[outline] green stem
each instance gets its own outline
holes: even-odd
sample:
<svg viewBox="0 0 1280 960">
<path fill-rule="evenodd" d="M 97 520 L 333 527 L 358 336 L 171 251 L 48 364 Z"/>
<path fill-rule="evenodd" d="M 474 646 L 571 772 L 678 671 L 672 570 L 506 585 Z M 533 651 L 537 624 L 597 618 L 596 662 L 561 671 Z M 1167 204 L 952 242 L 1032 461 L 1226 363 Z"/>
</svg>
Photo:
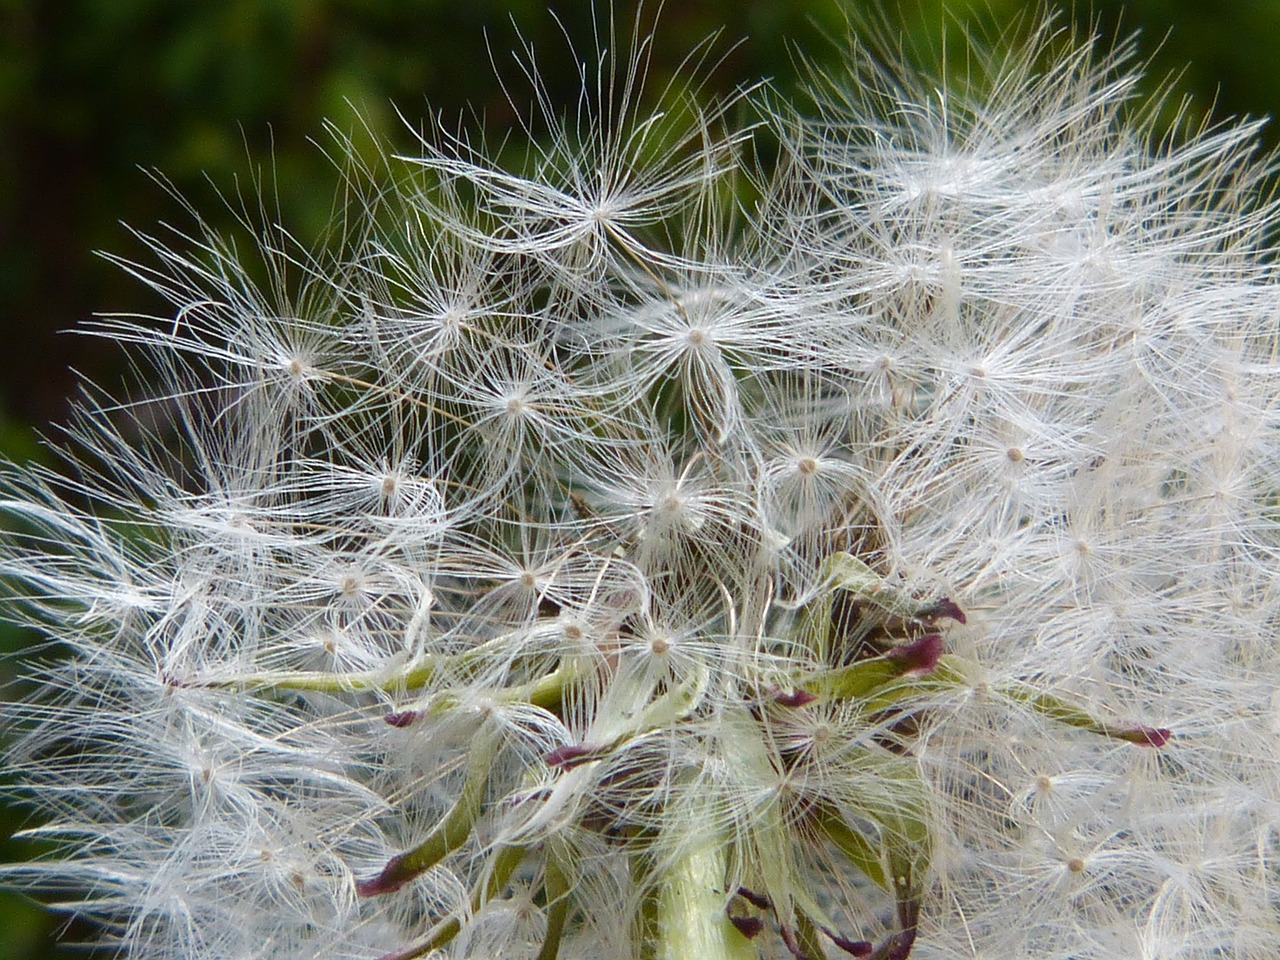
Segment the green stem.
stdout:
<svg viewBox="0 0 1280 960">
<path fill-rule="evenodd" d="M 474 891 L 471 901 L 472 914 L 478 912 L 485 902 L 491 899 L 505 887 L 511 876 L 524 858 L 525 848 L 518 846 L 506 846 L 498 849 L 491 859 L 487 880 Z M 455 915 L 439 923 L 427 938 L 402 950 L 383 955 L 379 960 L 413 960 L 448 945 L 462 929 L 462 920 Z"/>
<path fill-rule="evenodd" d="M 912 642 L 899 645 L 885 655 L 858 661 L 843 667 L 821 671 L 798 678 L 796 686 L 811 693 L 820 700 L 863 700 L 873 693 L 878 695 L 899 683 L 905 683 L 909 689 L 915 689 L 917 677 L 927 676 L 937 667 L 942 644 L 940 635 L 930 633 Z"/>
<path fill-rule="evenodd" d="M 758 954 L 754 945 L 733 926 L 726 913 L 726 838 L 717 830 L 704 830 L 686 839 L 689 845 L 681 850 L 662 876 L 657 905 L 658 960 L 757 960 Z"/>
<path fill-rule="evenodd" d="M 565 689 L 580 677 L 582 669 L 575 663 L 562 662 L 556 669 L 537 680 L 502 690 L 499 697 L 502 702 L 510 703 L 525 702 L 557 714 L 562 708 Z"/>
<path fill-rule="evenodd" d="M 1100 720 L 1081 706 L 1049 693 L 1042 692 L 1032 685 L 1022 682 L 1015 682 L 1001 685 L 996 692 L 1013 701 L 1026 704 L 1043 715 L 1069 726 L 1087 730 L 1099 735 L 1143 746 L 1162 747 L 1172 736 L 1171 730 L 1141 725 L 1116 724 Z"/>
<path fill-rule="evenodd" d="M 205 687 L 244 690 L 262 689 L 315 691 L 332 693 L 374 691 L 392 692 L 402 689 L 420 689 L 428 683 L 448 658 L 426 656 L 398 672 L 364 671 L 346 674 L 323 671 L 266 671 L 244 675 L 225 680 L 204 680 L 190 685 Z"/>
<path fill-rule="evenodd" d="M 563 931 L 568 915 L 571 881 L 556 851 L 548 849 L 546 853 L 543 886 L 546 910 L 546 937 L 536 960 L 556 960 Z"/>
<path fill-rule="evenodd" d="M 295 690 L 333 693 L 378 691 L 391 693 L 423 688 L 443 671 L 464 671 L 478 661 L 485 648 L 480 647 L 462 654 L 451 656 L 425 656 L 398 672 L 368 671 L 346 674 L 321 671 L 267 671 L 245 675 L 231 680 L 204 681 L 199 685 L 213 688 Z M 565 688 L 580 676 L 582 668 L 572 663 L 563 663 L 554 670 L 539 679 L 501 690 L 500 697 L 505 702 L 526 702 L 554 711 L 560 708 Z M 454 703 L 446 692 L 437 698 L 437 709 L 446 708 Z"/>
<path fill-rule="evenodd" d="M 475 738 L 471 748 L 461 793 L 449 811 L 421 844 L 392 858 L 377 876 L 357 884 L 357 893 L 365 898 L 395 891 L 439 862 L 466 842 L 480 814 L 497 742 L 496 734 L 484 731 Z"/>
</svg>

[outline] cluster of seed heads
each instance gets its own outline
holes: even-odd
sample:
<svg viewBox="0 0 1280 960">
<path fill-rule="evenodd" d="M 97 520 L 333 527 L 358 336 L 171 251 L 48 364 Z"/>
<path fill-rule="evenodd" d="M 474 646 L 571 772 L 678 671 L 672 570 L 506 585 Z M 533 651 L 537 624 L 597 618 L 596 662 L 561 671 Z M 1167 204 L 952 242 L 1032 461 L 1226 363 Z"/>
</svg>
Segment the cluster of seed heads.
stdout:
<svg viewBox="0 0 1280 960">
<path fill-rule="evenodd" d="M 346 205 L 320 248 L 246 212 L 252 243 L 205 227 L 143 238 L 154 260 L 121 263 L 171 303 L 159 318 L 105 317 L 93 329 L 126 345 L 160 387 L 124 403 L 89 390 L 66 443 L 66 470 L 8 467 L 1 505 L 13 522 L 0 554 L 10 614 L 70 652 L 40 668 L 10 760 L 52 852 L 5 875 L 100 925 L 102 939 L 135 958 L 662 958 L 1190 958 L 1279 956 L 1277 626 L 1280 621 L 1280 305 L 1266 232 L 1274 217 L 1248 124 L 1156 140 L 1120 52 L 1102 56 L 1047 23 L 1011 47 L 974 48 L 968 87 L 878 63 L 851 44 L 847 76 L 813 75 L 808 103 L 793 107 L 763 87 L 711 106 L 685 88 L 642 89 L 650 39 L 602 41 L 576 106 L 555 107 L 526 59 L 534 95 L 525 156 L 440 126 L 407 155 L 366 163 L 339 137 Z"/>
</svg>

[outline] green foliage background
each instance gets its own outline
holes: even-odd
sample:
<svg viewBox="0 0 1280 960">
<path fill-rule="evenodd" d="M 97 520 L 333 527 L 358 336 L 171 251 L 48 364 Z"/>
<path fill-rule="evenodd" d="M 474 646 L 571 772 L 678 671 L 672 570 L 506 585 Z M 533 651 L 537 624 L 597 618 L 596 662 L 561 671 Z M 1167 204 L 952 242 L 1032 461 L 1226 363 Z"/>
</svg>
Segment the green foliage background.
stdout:
<svg viewBox="0 0 1280 960">
<path fill-rule="evenodd" d="M 162 313 L 165 307 L 93 250 L 142 255 L 121 221 L 146 229 L 161 220 L 185 223 L 179 205 L 138 168 L 158 170 L 214 224 L 231 224 L 211 184 L 226 193 L 264 177 L 277 197 L 283 222 L 302 238 L 317 235 L 328 217 L 336 180 L 332 165 L 311 138 L 324 142 L 323 121 L 330 120 L 368 147 L 371 135 L 411 151 L 410 122 L 430 111 L 457 117 L 468 104 L 499 129 L 513 120 L 492 66 L 513 74 L 510 52 L 523 38 L 537 47 L 547 86 L 568 98 L 576 84 L 564 34 L 582 51 L 592 50 L 590 0 L 557 0 L 560 25 L 546 14 L 546 0 L 0 0 L 0 451 L 15 461 L 42 456 L 33 436 L 64 418 L 77 382 L 69 368 L 110 389 L 122 377 L 121 359 L 111 343 L 63 333 L 96 311 Z M 710 76 L 709 91 L 725 91 L 760 77 L 772 77 L 784 88 L 796 82 L 794 47 L 819 60 L 833 60 L 836 50 L 822 37 L 841 35 L 848 14 L 881 24 L 926 49 L 940 49 L 943 33 L 977 21 L 988 34 L 1041 6 L 1030 0 L 905 0 L 901 5 L 861 0 L 669 0 L 659 19 L 655 72 L 658 80 L 674 71 L 690 47 L 723 26 L 715 52 L 725 56 Z M 1108 37 L 1143 30 L 1142 53 L 1153 57 L 1150 86 L 1180 70 L 1175 89 L 1193 93 L 1200 112 L 1212 105 L 1215 116 L 1267 114 L 1280 104 L 1280 78 L 1272 53 L 1280 43 L 1280 1 L 1260 0 L 1207 4 L 1200 0 L 1095 0 L 1066 15 Z M 0 959 L 33 960 L 72 954 L 53 945 L 58 922 L 21 897 L 0 894 Z M 0 695 L 21 693 L 20 666 L 0 659 Z M 32 639 L 11 630 L 0 634 L 0 651 L 17 650 Z M 0 817 L 0 838 L 20 827 L 22 814 L 12 809 Z M 31 853 L 13 841 L 0 844 L 0 861 Z M 618 3 L 618 18 L 629 22 L 634 0 Z"/>
</svg>

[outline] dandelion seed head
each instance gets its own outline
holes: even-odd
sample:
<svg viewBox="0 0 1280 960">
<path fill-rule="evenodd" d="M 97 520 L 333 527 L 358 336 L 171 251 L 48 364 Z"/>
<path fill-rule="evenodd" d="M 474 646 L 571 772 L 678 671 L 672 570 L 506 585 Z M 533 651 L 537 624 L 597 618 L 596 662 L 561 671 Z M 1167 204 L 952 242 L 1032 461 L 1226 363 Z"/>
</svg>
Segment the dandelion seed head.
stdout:
<svg viewBox="0 0 1280 960">
<path fill-rule="evenodd" d="M 392 184 L 346 182 L 355 229 L 329 253 L 262 226 L 259 255 L 281 280 L 268 286 L 203 222 L 172 243 L 141 237 L 158 265 L 127 267 L 169 299 L 172 316 L 96 323 L 156 373 L 160 399 L 144 408 L 88 392 L 69 434 L 68 471 L 6 467 L 0 507 L 16 521 L 0 546 L 8 615 L 70 652 L 41 668 L 6 759 L 46 825 L 49 858 L 6 868 L 5 881 L 54 895 L 136 958 L 615 957 L 647 948 L 677 959 L 801 955 L 1269 957 L 1280 953 L 1273 899 L 1277 827 L 1277 674 L 1280 376 L 1267 163 L 1249 158 L 1256 127 L 1223 125 L 1159 141 L 1134 96 L 1125 45 L 1111 55 L 1046 23 L 972 51 L 982 69 L 958 86 L 850 46 L 847 76 L 813 73 L 803 107 L 761 90 L 702 106 L 676 79 L 651 108 L 643 90 L 650 39 L 602 16 L 577 101 L 561 112 L 527 48 L 516 57 L 532 103 L 508 88 L 525 154 L 431 123 Z"/>
</svg>

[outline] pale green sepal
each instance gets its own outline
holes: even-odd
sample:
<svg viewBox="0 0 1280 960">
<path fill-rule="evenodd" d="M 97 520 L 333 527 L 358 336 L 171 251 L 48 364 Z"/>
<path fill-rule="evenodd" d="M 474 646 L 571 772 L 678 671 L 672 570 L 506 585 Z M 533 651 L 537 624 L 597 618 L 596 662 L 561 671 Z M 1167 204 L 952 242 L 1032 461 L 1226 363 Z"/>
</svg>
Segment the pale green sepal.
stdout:
<svg viewBox="0 0 1280 960">
<path fill-rule="evenodd" d="M 848 591 L 892 615 L 906 619 L 915 615 L 922 606 L 919 600 L 908 593 L 890 585 L 885 579 L 862 560 L 846 552 L 837 552 L 828 557 L 822 566 L 822 579 L 830 588 Z"/>
<path fill-rule="evenodd" d="M 887 891 L 890 887 L 879 851 L 865 835 L 851 827 L 833 806 L 825 803 L 816 807 L 812 817 L 812 822 L 836 849 L 840 851 L 848 861 L 876 885 Z"/>
</svg>

